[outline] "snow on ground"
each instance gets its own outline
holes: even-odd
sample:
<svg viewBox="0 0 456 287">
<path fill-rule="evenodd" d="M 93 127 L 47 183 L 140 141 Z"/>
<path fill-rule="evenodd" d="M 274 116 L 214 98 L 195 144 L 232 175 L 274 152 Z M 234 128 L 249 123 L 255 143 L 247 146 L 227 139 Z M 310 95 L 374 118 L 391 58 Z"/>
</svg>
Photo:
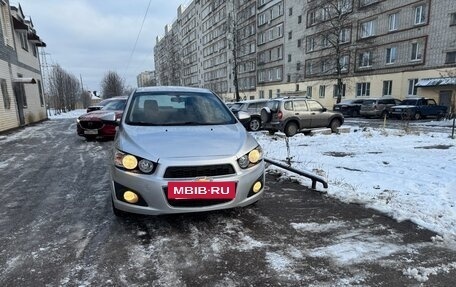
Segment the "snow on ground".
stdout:
<svg viewBox="0 0 456 287">
<path fill-rule="evenodd" d="M 441 235 L 448 244 L 456 246 L 456 140 L 452 139 L 445 133 L 421 133 L 403 130 L 360 128 L 352 127 L 349 133 L 325 135 L 306 136 L 299 134 L 289 139 L 289 155 L 285 138 L 279 134 L 272 136 L 259 132 L 254 134 L 261 145 L 267 158 L 284 162 L 289 158 L 293 168 L 308 170 L 323 176 L 327 179 L 329 187 L 326 191 L 317 183 L 317 188 L 332 197 L 348 203 L 358 203 L 382 212 L 400 221 L 409 220 Z M 269 169 L 278 169 L 287 176 L 294 177 L 304 184 L 310 186 L 310 181 L 270 165 Z M 311 225 L 295 224 L 296 229 L 308 230 L 316 227 Z M 322 228 L 331 228 L 331 226 L 323 226 Z"/>
<path fill-rule="evenodd" d="M 52 119 L 65 119 L 76 118 L 80 116 L 81 115 L 86 113 L 86 110 L 84 109 L 77 109 L 75 110 L 63 113 L 57 114 L 55 114 L 54 110 L 51 110 L 50 113 L 49 118 Z"/>
</svg>

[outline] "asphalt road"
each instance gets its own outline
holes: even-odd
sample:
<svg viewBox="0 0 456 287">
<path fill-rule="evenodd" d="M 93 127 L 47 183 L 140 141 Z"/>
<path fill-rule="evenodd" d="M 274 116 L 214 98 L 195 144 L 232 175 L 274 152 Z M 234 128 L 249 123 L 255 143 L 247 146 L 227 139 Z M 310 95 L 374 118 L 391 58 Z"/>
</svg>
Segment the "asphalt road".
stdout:
<svg viewBox="0 0 456 287">
<path fill-rule="evenodd" d="M 454 286 L 456 275 L 456 253 L 438 240 L 433 240 L 435 234 L 420 228 L 409 222 L 399 223 L 383 215 L 356 205 L 347 205 L 275 175 L 268 175 L 266 197 L 252 207 L 217 212 L 154 217 L 134 216 L 124 219 L 115 218 L 111 210 L 108 166 L 110 159 L 111 141 L 86 141 L 76 135 L 74 120 L 53 120 L 0 137 L 0 286 Z"/>
</svg>

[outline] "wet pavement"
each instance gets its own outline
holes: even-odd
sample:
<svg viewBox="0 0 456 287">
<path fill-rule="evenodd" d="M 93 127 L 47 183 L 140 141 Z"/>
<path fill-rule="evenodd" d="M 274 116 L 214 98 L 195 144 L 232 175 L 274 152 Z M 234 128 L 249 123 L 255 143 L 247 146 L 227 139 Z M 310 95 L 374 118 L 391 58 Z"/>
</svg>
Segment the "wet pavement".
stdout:
<svg viewBox="0 0 456 287">
<path fill-rule="evenodd" d="M 109 168 L 111 141 L 87 141 L 76 135 L 74 120 L 54 120 L 0 136 L 0 286 L 454 286 L 456 275 L 456 251 L 445 246 L 438 236 L 409 222 L 397 222 L 384 215 L 357 205 L 345 204 L 275 174 L 267 175 L 267 190 L 264 199 L 251 207 L 208 213 L 161 216 L 133 216 L 118 219 L 111 213 Z"/>
</svg>

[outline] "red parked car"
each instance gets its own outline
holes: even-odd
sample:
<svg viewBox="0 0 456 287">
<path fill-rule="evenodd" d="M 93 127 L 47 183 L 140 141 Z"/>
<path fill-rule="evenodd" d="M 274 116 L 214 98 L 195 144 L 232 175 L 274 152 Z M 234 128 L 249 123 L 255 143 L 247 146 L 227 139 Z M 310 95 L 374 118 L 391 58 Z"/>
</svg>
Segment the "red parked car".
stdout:
<svg viewBox="0 0 456 287">
<path fill-rule="evenodd" d="M 116 129 L 117 125 L 115 121 L 121 118 L 124 109 L 127 101 L 127 97 L 118 97 L 110 99 L 110 101 L 99 110 L 93 111 L 80 116 L 77 120 L 77 132 L 79 136 L 82 136 L 88 139 L 94 139 L 98 137 L 105 138 L 114 138 L 116 133 Z"/>
</svg>

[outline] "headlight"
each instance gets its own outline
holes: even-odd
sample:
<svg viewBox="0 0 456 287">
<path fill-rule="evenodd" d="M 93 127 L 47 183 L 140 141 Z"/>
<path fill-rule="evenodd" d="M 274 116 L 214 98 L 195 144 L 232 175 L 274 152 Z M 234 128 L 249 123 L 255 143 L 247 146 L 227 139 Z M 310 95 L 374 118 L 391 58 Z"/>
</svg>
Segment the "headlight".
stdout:
<svg viewBox="0 0 456 287">
<path fill-rule="evenodd" d="M 262 160 L 262 150 L 260 146 L 257 146 L 257 147 L 253 149 L 248 153 L 242 156 L 238 159 L 238 163 L 240 167 L 244 169 L 254 165 L 258 163 Z"/>
<path fill-rule="evenodd" d="M 114 156 L 114 164 L 118 167 L 132 172 L 149 174 L 154 172 L 156 165 L 154 162 L 129 154 L 116 150 Z"/>
</svg>

